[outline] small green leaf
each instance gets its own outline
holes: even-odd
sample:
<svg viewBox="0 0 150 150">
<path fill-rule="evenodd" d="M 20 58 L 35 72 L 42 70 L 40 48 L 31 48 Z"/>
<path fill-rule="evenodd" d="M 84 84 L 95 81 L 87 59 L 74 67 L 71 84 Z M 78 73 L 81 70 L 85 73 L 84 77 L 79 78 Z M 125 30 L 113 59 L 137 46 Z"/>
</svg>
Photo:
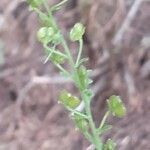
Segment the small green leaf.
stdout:
<svg viewBox="0 0 150 150">
<path fill-rule="evenodd" d="M 104 146 L 104 150 L 115 150 L 115 148 L 116 144 L 110 139 L 109 138 Z"/>
<path fill-rule="evenodd" d="M 74 121 L 79 130 L 83 132 L 86 131 L 87 131 L 88 125 L 88 123 L 86 119 L 80 115 L 76 114 L 75 113 L 72 117 L 72 118 Z"/>
<path fill-rule="evenodd" d="M 27 0 L 28 5 L 30 5 L 30 7 L 34 9 L 35 8 L 39 7 L 40 5 L 43 1 L 44 0 Z"/>
<path fill-rule="evenodd" d="M 84 66 L 80 66 L 78 70 L 79 79 L 80 81 L 81 89 L 85 89 L 86 87 L 86 86 L 87 72 L 85 67 Z"/>
<path fill-rule="evenodd" d="M 119 117 L 123 117 L 125 115 L 126 111 L 126 110 L 122 101 L 119 96 L 112 95 L 112 97 L 111 95 L 107 101 L 109 110 L 114 116 Z"/>
<path fill-rule="evenodd" d="M 80 41 L 78 40 L 82 39 L 83 35 L 85 32 L 85 27 L 80 23 L 76 23 L 72 29 L 71 28 L 70 35 L 70 39 L 73 41 Z"/>
<path fill-rule="evenodd" d="M 80 66 L 78 69 L 78 74 L 80 82 L 80 87 L 82 90 L 87 88 L 90 83 L 92 83 L 92 80 L 88 78 L 88 72 L 84 66 Z M 77 86 L 78 86 L 78 85 L 77 84 Z"/>
<path fill-rule="evenodd" d="M 63 104 L 64 106 L 64 107 L 72 109 L 74 109 L 80 104 L 80 100 L 76 97 L 71 95 L 71 94 L 66 91 L 62 91 L 60 94 L 59 98 L 59 102 Z"/>
</svg>

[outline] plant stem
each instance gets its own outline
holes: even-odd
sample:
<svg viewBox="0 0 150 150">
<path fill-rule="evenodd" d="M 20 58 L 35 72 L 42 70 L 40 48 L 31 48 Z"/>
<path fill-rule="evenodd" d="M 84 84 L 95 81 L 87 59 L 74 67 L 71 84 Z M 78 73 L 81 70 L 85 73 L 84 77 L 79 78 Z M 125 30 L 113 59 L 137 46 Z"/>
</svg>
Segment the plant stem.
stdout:
<svg viewBox="0 0 150 150">
<path fill-rule="evenodd" d="M 63 35 L 61 33 L 60 39 L 61 43 L 68 58 L 68 60 L 71 66 L 71 68 L 73 72 L 74 77 L 72 79 L 76 85 L 77 82 L 79 86 L 80 87 L 76 87 L 78 88 L 81 95 L 83 101 L 85 105 L 85 109 L 88 121 L 89 121 L 89 126 L 91 130 L 91 138 L 89 139 L 91 143 L 92 142 L 95 145 L 96 149 L 97 150 L 102 150 L 102 143 L 99 138 L 99 136 L 97 132 L 97 130 L 94 123 L 90 107 L 90 99 L 88 98 L 87 97 L 84 92 L 81 88 L 81 83 L 80 83 L 78 71 L 76 65 L 78 66 L 81 56 L 83 45 L 83 40 L 80 40 L 79 43 L 80 47 L 79 45 L 79 52 L 77 58 L 76 63 L 74 63 L 73 58 L 70 52 L 69 48 L 65 39 Z M 44 0 L 43 4 L 46 9 L 48 13 L 51 18 L 53 24 L 56 29 L 60 32 L 58 27 L 57 26 L 57 25 L 54 18 L 53 17 L 50 11 L 49 10 L 51 9 L 49 9 L 46 1 Z M 67 71 L 63 69 L 60 65 L 56 65 L 61 71 L 65 72 Z M 87 134 L 83 134 L 87 137 L 85 138 L 90 138 L 86 136 L 88 135 Z M 92 141 L 90 140 L 92 137 Z M 65 3 L 65 0 L 64 1 Z"/>
<path fill-rule="evenodd" d="M 100 130 L 104 125 L 108 116 L 110 112 L 108 111 L 107 111 L 104 116 L 99 127 Z"/>
<path fill-rule="evenodd" d="M 92 116 L 90 108 L 90 100 L 86 99 L 86 96 L 85 96 L 83 91 L 79 89 L 82 97 L 82 101 L 83 100 L 85 104 L 85 108 L 86 114 L 88 118 L 89 124 L 92 132 L 93 140 L 92 139 L 94 146 L 95 144 L 95 146 L 97 150 L 102 150 L 102 143 L 100 142 L 99 135 L 97 133 L 96 129 Z M 62 38 L 62 43 L 67 54 L 68 54 L 70 55 L 69 57 L 71 58 L 70 51 L 69 54 L 68 51 L 69 50 L 67 45 L 66 44 L 65 40 L 63 39 Z M 73 62 L 72 63 L 72 59 L 70 59 L 69 59 L 71 64 L 72 64 L 74 72 L 75 71 L 77 78 L 78 80 L 79 78 L 78 73 L 77 74 L 77 69 Z M 74 78 L 74 83 L 79 82 L 79 80 L 77 82 Z"/>
<path fill-rule="evenodd" d="M 78 67 L 81 56 L 83 47 L 83 39 L 80 39 L 79 42 L 79 50 L 76 62 L 76 67 Z"/>
<path fill-rule="evenodd" d="M 51 56 L 53 52 L 51 51 L 48 55 L 44 62 L 44 64 L 46 64 Z"/>
<path fill-rule="evenodd" d="M 58 8 L 69 0 L 62 0 L 61 2 L 55 5 L 51 8 L 52 11 L 56 9 L 60 9 Z"/>
<path fill-rule="evenodd" d="M 64 54 L 60 52 L 55 50 L 55 46 L 54 48 L 50 48 L 46 45 L 44 45 L 44 48 L 49 51 L 53 53 L 57 54 L 67 59 L 69 58 Z"/>
<path fill-rule="evenodd" d="M 64 69 L 60 64 L 55 64 L 55 65 L 57 68 L 68 76 L 70 76 L 69 72 Z"/>
<path fill-rule="evenodd" d="M 62 34 L 61 37 L 61 41 L 62 45 L 64 48 L 65 52 L 68 57 L 70 64 L 73 70 L 74 67 L 74 64 L 73 57 L 72 57 L 68 46 L 67 43 L 64 38 Z"/>
<path fill-rule="evenodd" d="M 89 119 L 88 118 L 89 122 L 89 123 L 91 130 L 93 138 L 93 143 L 95 146 L 97 150 L 102 150 L 102 144 L 99 138 L 99 136 L 96 129 L 93 119 L 90 108 L 90 100 L 86 98 L 86 97 L 83 92 L 81 92 L 82 98 L 85 104 L 85 110 L 87 115 Z"/>
<path fill-rule="evenodd" d="M 81 88 L 79 88 L 79 89 L 83 102 L 84 100 L 85 106 L 85 110 L 88 117 L 89 124 L 92 132 L 93 140 L 94 143 L 93 143 L 95 146 L 97 150 L 102 150 L 102 143 L 100 141 L 99 136 L 96 129 L 93 119 L 90 108 L 90 100 L 86 98 L 85 94 L 84 93 L 81 89 Z M 71 58 L 69 60 L 73 68 L 76 78 L 72 80 L 74 81 L 74 83 L 78 82 L 79 83 L 79 87 L 82 87 L 81 86 L 81 84 L 79 80 L 79 77 L 76 66 L 72 60 L 72 56 L 71 55 L 68 47 L 66 42 L 64 38 L 62 38 L 62 43 L 64 48 L 66 52 L 69 56 L 67 57 Z M 81 46 L 82 48 L 82 44 L 81 42 Z M 83 51 L 81 50 L 80 50 L 81 52 L 80 53 Z"/>
</svg>

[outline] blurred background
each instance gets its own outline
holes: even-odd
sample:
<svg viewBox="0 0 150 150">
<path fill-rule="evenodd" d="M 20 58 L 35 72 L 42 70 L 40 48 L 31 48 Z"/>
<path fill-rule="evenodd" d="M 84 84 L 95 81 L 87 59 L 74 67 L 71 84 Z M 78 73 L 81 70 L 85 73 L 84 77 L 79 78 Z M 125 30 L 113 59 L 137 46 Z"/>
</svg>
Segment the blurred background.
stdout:
<svg viewBox="0 0 150 150">
<path fill-rule="evenodd" d="M 110 137 L 117 143 L 117 150 L 150 150 L 150 1 L 146 0 L 69 0 L 64 7 L 54 15 L 57 21 L 64 34 L 67 35 L 69 30 L 76 22 L 81 21 L 86 27 L 86 33 L 84 37 L 84 49 L 83 55 L 90 58 L 87 67 L 93 69 L 91 76 L 94 81 L 91 87 L 95 95 L 91 105 L 96 125 L 100 121 L 106 109 L 106 99 L 113 94 L 120 95 L 127 108 L 127 115 L 121 119 L 109 118 L 109 122 L 113 125 L 113 129 L 104 136 L 104 140 Z M 75 89 L 71 83 L 60 76 L 57 71 L 50 63 L 44 64 L 45 57 L 42 46 L 36 41 L 36 32 L 39 26 L 39 23 L 36 15 L 28 10 L 26 2 L 22 0 L 0 0 L 0 150 L 84 150 L 89 145 L 79 132 L 74 129 L 74 126 L 67 113 L 62 106 L 57 104 L 57 96 L 60 89 L 69 88 L 72 93 L 76 93 Z M 71 43 L 68 39 L 68 43 L 74 56 L 76 53 L 76 45 Z M 57 0 L 49 0 L 49 6 L 59 1 Z"/>
</svg>

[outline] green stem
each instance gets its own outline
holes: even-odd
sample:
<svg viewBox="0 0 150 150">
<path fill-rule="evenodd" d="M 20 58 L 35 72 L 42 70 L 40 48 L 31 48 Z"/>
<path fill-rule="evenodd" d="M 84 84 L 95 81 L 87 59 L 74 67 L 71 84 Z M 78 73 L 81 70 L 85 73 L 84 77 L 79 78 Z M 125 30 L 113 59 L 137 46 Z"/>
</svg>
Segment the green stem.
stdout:
<svg viewBox="0 0 150 150">
<path fill-rule="evenodd" d="M 92 137 L 88 132 L 89 131 L 84 132 L 83 134 L 88 141 L 92 143 L 93 143 L 93 141 Z"/>
<path fill-rule="evenodd" d="M 80 92 L 83 100 L 85 104 L 85 110 L 88 117 L 90 127 L 92 131 L 93 139 L 94 144 L 97 150 L 101 150 L 102 148 L 102 143 L 100 141 L 99 136 L 96 129 L 92 116 L 90 108 L 90 100 L 87 100 L 85 94 L 84 96 L 84 92 L 80 89 L 79 90 Z M 78 82 L 81 88 L 81 84 L 79 80 L 79 76 L 77 70 L 77 69 L 74 63 L 68 47 L 66 43 L 66 42 L 62 36 L 62 43 L 66 52 L 68 55 L 70 59 L 69 60 L 71 64 L 71 65 L 73 68 L 76 78 L 72 80 L 74 80 L 74 83 Z M 82 47 L 82 42 L 81 45 Z"/>
<path fill-rule="evenodd" d="M 69 0 L 62 0 L 61 2 L 55 5 L 51 8 L 51 11 L 59 9 L 59 7 L 68 1 Z"/>
<path fill-rule="evenodd" d="M 84 114 L 73 109 L 68 108 L 68 110 L 72 112 L 71 115 L 72 116 L 74 116 L 74 114 L 79 114 L 77 115 L 84 117 L 82 118 L 88 119 L 88 116 Z"/>
<path fill-rule="evenodd" d="M 44 64 L 46 64 L 51 56 L 53 52 L 51 50 L 44 62 Z"/>
<path fill-rule="evenodd" d="M 100 130 L 104 125 L 108 116 L 110 112 L 108 111 L 107 111 L 104 116 L 99 127 Z"/>
<path fill-rule="evenodd" d="M 55 50 L 55 48 L 50 48 L 46 45 L 44 45 L 44 48 L 49 51 L 53 53 L 57 54 L 67 59 L 69 58 L 64 54 L 60 52 Z"/>
<path fill-rule="evenodd" d="M 85 108 L 86 114 L 88 118 L 89 124 L 91 130 L 92 142 L 90 139 L 90 143 L 91 141 L 95 146 L 97 150 L 102 150 L 102 143 L 100 141 L 99 136 L 97 132 L 97 130 L 94 123 L 92 115 L 90 108 L 90 100 L 88 99 L 87 98 L 83 91 L 82 89 L 81 91 L 81 84 L 80 82 L 78 73 L 76 65 L 78 65 L 81 57 L 82 49 L 83 45 L 83 41 L 82 40 L 78 41 L 80 42 L 80 46 L 78 55 L 77 59 L 76 64 L 74 63 L 73 58 L 71 54 L 68 46 L 67 43 L 64 38 L 62 34 L 61 35 L 60 39 L 65 52 L 68 57 L 68 59 L 72 69 L 73 69 L 73 74 L 74 72 L 75 77 L 73 77 L 73 79 L 74 83 L 78 82 L 80 87 L 79 88 L 78 86 L 83 102 L 84 100 L 85 106 Z M 59 30 L 55 21 L 51 13 L 50 9 L 49 9 L 46 1 L 43 2 L 45 3 L 43 3 L 47 11 L 51 18 L 53 24 L 56 29 Z M 59 65 L 56 65 L 61 71 L 66 72 L 66 70 Z M 87 134 L 83 134 L 87 137 L 85 138 L 90 138 L 86 136 L 88 135 Z M 64 1 L 65 3 L 65 0 Z"/>
<path fill-rule="evenodd" d="M 81 59 L 81 57 L 83 46 L 83 39 L 80 39 L 79 42 L 79 50 L 76 62 L 76 67 L 78 67 L 80 59 Z"/>
<path fill-rule="evenodd" d="M 68 76 L 70 76 L 69 72 L 64 69 L 60 64 L 55 64 L 55 65 L 57 68 Z"/>
<path fill-rule="evenodd" d="M 90 100 L 88 99 L 86 99 L 86 97 L 82 91 L 81 93 L 82 97 L 85 104 L 85 110 L 87 115 L 89 119 L 89 123 L 91 130 L 93 138 L 93 144 L 95 145 L 96 149 L 97 150 L 102 150 L 102 142 L 101 142 L 98 134 L 94 123 L 90 108 Z"/>
<path fill-rule="evenodd" d="M 64 38 L 62 34 L 61 37 L 61 41 L 62 45 L 64 48 L 65 52 L 68 57 L 71 67 L 74 68 L 74 64 L 73 57 L 72 57 L 68 46 L 67 43 Z"/>
</svg>

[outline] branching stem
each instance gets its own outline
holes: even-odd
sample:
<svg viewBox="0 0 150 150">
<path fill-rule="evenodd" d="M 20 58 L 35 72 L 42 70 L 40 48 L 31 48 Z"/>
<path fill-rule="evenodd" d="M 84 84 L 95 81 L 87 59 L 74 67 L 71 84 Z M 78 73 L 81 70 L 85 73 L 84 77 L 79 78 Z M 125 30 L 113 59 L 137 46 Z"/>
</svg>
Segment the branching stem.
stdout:
<svg viewBox="0 0 150 150">
<path fill-rule="evenodd" d="M 71 54 L 69 46 L 65 38 L 61 32 L 57 24 L 53 15 L 54 11 L 59 9 L 61 5 L 68 1 L 69 0 L 63 0 L 59 3 L 50 8 L 49 7 L 47 0 L 43 0 L 42 6 L 44 6 L 45 12 L 40 11 L 38 8 L 34 8 L 37 1 L 31 2 L 33 1 L 28 1 L 30 2 L 28 3 L 32 5 L 34 12 L 35 10 L 44 25 L 38 32 L 38 37 L 39 41 L 43 43 L 43 46 L 46 50 L 48 57 L 47 57 L 45 62 L 46 62 L 50 59 L 55 66 L 65 75 L 73 81 L 80 94 L 81 102 L 80 101 L 77 97 L 73 96 L 69 93 L 62 93 L 62 101 L 60 101 L 70 113 L 71 117 L 76 121 L 75 123 L 78 128 L 93 146 L 96 150 L 102 150 L 105 146 L 102 142 L 99 136 L 100 136 L 100 132 L 97 130 L 104 131 L 103 128 L 107 118 L 110 112 L 120 116 L 124 115 L 125 110 L 121 103 L 120 99 L 116 96 L 112 96 L 111 99 L 112 103 L 113 104 L 109 103 L 109 111 L 107 111 L 102 120 L 100 124 L 99 128 L 96 128 L 92 114 L 91 107 L 91 93 L 89 89 L 88 90 L 88 86 L 91 82 L 90 78 L 88 76 L 88 70 L 81 64 L 86 60 L 81 58 L 82 54 L 83 46 L 83 36 L 85 29 L 83 25 L 79 23 L 75 24 L 71 31 L 70 32 L 70 38 L 73 42 L 78 41 L 79 43 L 79 48 L 76 60 L 74 60 L 72 54 Z M 67 71 L 63 66 L 64 60 L 68 63 L 71 71 Z M 63 51 L 56 50 L 59 45 L 63 48 Z M 82 110 L 77 110 L 77 109 L 80 105 L 78 104 L 83 104 Z M 120 111 L 115 111 L 115 107 L 118 106 Z M 49 32 L 52 30 L 54 32 Z M 40 3 L 41 5 L 41 0 Z"/>
</svg>

